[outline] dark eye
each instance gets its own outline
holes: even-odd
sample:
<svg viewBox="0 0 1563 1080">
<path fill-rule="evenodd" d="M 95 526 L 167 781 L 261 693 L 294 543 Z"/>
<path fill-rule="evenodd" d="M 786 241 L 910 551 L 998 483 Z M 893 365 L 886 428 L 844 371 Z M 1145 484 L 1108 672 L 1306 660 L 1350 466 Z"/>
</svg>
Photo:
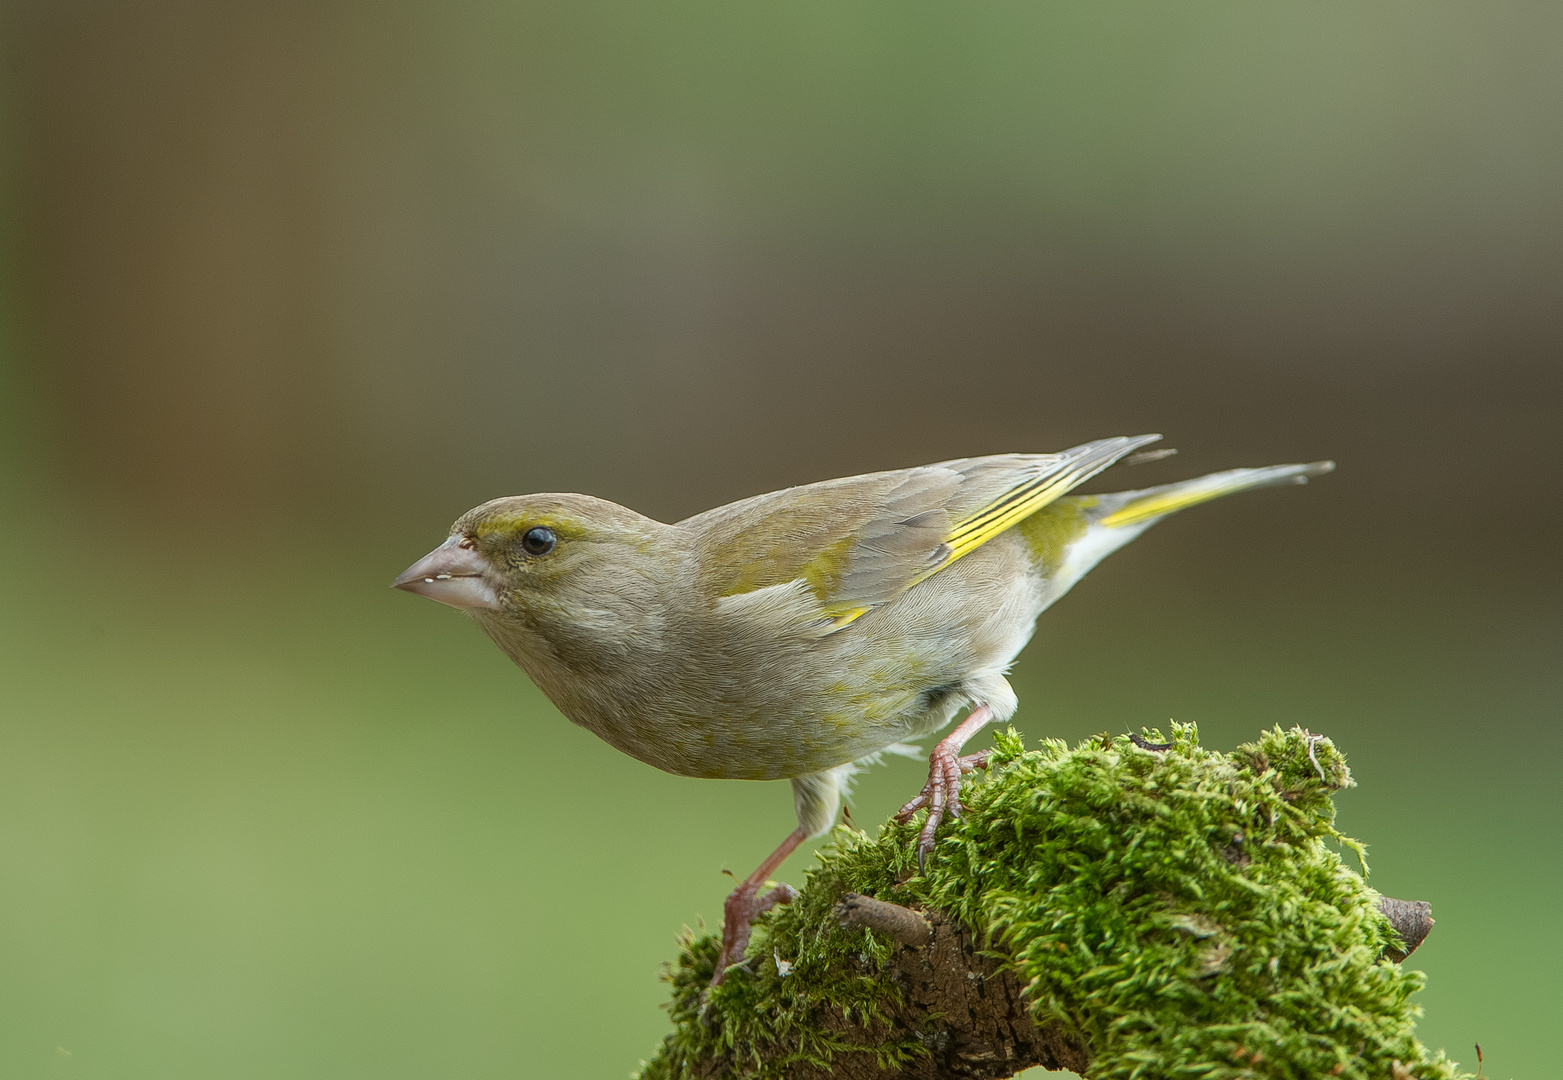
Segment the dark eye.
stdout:
<svg viewBox="0 0 1563 1080">
<path fill-rule="evenodd" d="M 553 531 L 545 527 L 535 527 L 528 530 L 522 537 L 522 547 L 531 556 L 542 556 L 551 552 L 557 544 L 557 539 Z"/>
</svg>

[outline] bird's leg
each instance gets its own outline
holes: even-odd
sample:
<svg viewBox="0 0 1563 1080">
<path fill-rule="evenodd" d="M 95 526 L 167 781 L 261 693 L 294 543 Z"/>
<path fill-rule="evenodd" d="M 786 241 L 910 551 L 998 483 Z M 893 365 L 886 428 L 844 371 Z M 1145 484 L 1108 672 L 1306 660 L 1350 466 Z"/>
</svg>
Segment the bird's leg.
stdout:
<svg viewBox="0 0 1563 1080">
<path fill-rule="evenodd" d="M 920 809 L 928 807 L 928 815 L 918 840 L 918 864 L 920 872 L 933 847 L 938 827 L 947 812 L 952 817 L 960 816 L 962 809 L 959 799 L 959 789 L 962 775 L 987 766 L 990 751 L 961 757 L 960 751 L 966 742 L 992 718 L 992 709 L 987 705 L 982 705 L 972 711 L 953 732 L 934 747 L 929 756 L 929 778 L 919 795 L 905 805 L 896 816 L 897 821 L 904 824 Z"/>
<path fill-rule="evenodd" d="M 727 967 L 742 960 L 746 950 L 753 921 L 774 906 L 792 901 L 798 895 L 790 885 L 780 884 L 762 896 L 760 890 L 776 869 L 808 836 L 801 827 L 792 832 L 727 898 L 724 907 L 723 939 L 722 950 L 710 985 L 715 986 L 722 982 Z"/>
</svg>

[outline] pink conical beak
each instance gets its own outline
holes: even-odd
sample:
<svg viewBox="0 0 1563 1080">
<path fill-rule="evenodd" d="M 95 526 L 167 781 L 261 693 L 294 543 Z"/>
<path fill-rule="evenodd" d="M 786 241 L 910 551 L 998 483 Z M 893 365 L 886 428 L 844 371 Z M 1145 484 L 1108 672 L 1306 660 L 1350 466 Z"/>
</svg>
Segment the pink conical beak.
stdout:
<svg viewBox="0 0 1563 1080">
<path fill-rule="evenodd" d="M 463 610 L 497 610 L 500 606 L 496 589 L 491 582 L 495 575 L 489 561 L 472 547 L 466 546 L 462 536 L 456 534 L 410 567 L 392 583 L 394 587 L 425 596 L 438 602 Z"/>
</svg>

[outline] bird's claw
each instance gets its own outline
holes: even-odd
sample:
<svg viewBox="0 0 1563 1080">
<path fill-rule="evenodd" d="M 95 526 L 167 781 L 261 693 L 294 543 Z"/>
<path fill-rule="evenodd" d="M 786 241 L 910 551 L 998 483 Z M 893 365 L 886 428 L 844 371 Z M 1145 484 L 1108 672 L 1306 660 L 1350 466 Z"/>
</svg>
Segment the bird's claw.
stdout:
<svg viewBox="0 0 1563 1080">
<path fill-rule="evenodd" d="M 894 819 L 901 824 L 907 823 L 917 811 L 926 807 L 928 814 L 918 840 L 918 868 L 920 873 L 934 845 L 938 827 L 945 816 L 960 817 L 963 811 L 959 796 L 962 775 L 987 767 L 991 750 L 963 756 L 937 745 L 930 754 L 930 768 L 929 777 L 919 795 L 903 806 Z"/>
<path fill-rule="evenodd" d="M 779 884 L 762 894 L 763 885 L 758 883 L 752 885 L 746 882 L 733 891 L 725 900 L 722 949 L 710 985 L 714 987 L 723 981 L 727 967 L 743 960 L 751 934 L 752 924 L 758 917 L 779 904 L 789 903 L 799 895 L 793 887 L 785 883 Z"/>
</svg>

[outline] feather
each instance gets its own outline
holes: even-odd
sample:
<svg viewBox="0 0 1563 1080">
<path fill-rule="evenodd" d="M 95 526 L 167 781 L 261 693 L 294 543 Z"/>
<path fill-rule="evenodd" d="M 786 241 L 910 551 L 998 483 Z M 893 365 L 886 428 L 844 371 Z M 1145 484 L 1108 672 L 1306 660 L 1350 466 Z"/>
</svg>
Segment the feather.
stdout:
<svg viewBox="0 0 1563 1080">
<path fill-rule="evenodd" d="M 1015 454 L 953 460 L 919 468 L 849 478 L 788 489 L 725 506 L 679 524 L 701 539 L 702 583 L 707 595 L 718 601 L 804 581 L 812 591 L 825 632 L 838 630 L 952 564 L 1158 435 L 1103 439 L 1058 454 L 1032 455 Z"/>
</svg>

